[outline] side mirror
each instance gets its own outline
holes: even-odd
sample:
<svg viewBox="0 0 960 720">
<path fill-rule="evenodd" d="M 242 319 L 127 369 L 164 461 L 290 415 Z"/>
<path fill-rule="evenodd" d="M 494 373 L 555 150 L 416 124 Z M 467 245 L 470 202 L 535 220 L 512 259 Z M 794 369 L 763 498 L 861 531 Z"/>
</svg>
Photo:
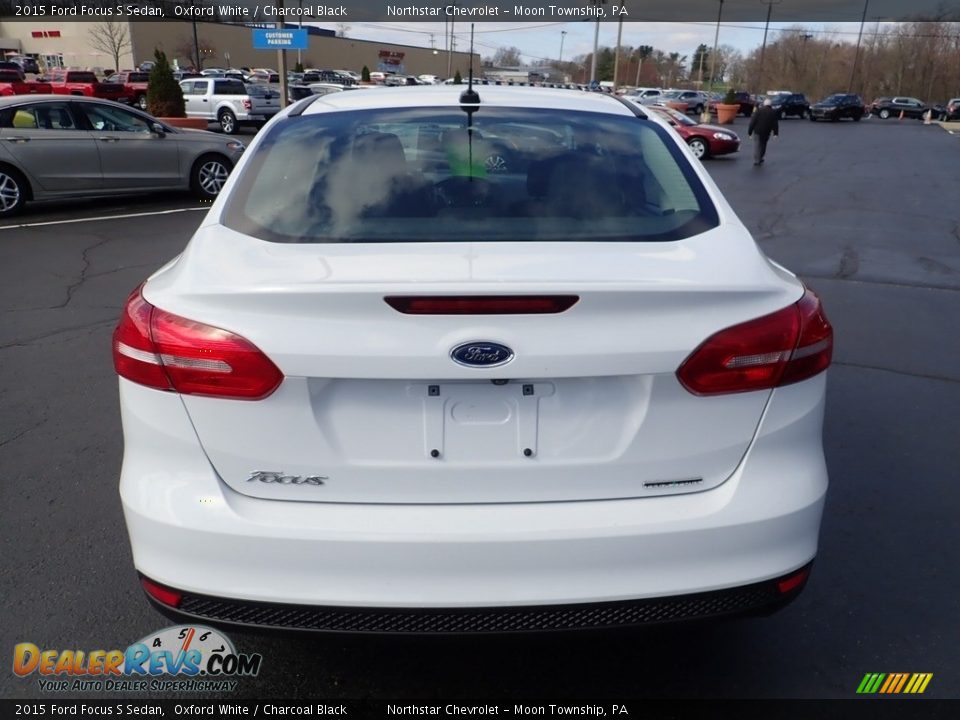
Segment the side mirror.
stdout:
<svg viewBox="0 0 960 720">
<path fill-rule="evenodd" d="M 151 123 L 151 132 L 159 137 L 164 137 L 166 134 L 166 128 L 159 123 Z"/>
</svg>

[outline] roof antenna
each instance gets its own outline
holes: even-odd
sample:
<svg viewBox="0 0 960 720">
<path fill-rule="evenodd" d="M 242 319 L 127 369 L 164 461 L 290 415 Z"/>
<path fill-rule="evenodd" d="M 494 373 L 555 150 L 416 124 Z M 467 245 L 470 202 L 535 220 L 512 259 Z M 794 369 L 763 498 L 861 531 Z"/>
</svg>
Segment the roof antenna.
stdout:
<svg viewBox="0 0 960 720">
<path fill-rule="evenodd" d="M 466 107 L 472 105 L 479 106 L 480 102 L 480 98 L 477 92 L 473 90 L 472 84 L 473 82 L 473 67 L 474 45 L 474 23 L 471 23 L 470 57 L 468 87 L 460 96 L 461 108 L 469 114 L 476 111 L 479 107 Z"/>
</svg>

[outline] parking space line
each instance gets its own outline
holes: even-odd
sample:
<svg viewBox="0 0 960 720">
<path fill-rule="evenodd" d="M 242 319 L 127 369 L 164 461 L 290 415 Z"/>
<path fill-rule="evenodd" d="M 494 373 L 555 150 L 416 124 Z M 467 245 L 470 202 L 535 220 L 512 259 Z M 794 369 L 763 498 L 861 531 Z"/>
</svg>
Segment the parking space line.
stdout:
<svg viewBox="0 0 960 720">
<path fill-rule="evenodd" d="M 24 223 L 13 225 L 0 226 L 0 230 L 48 226 L 66 224 L 141 217 L 160 215 L 166 215 L 185 212 L 196 211 L 206 211 L 210 207 L 192 207 L 190 208 L 184 208 L 138 213 L 92 217 L 88 218 L 77 218 L 62 220 L 28 223 Z"/>
</svg>

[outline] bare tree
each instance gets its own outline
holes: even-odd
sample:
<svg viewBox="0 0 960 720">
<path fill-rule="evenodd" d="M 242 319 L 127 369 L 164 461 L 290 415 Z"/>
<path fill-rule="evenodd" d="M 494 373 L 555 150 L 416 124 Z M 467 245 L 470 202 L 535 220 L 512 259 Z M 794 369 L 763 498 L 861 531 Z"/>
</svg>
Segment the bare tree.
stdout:
<svg viewBox="0 0 960 720">
<path fill-rule="evenodd" d="M 351 26 L 345 23 L 338 23 L 337 25 L 336 36 L 342 38 L 346 38 L 347 34 L 350 30 Z"/>
<path fill-rule="evenodd" d="M 493 57 L 493 64 L 500 67 L 518 67 L 522 64 L 520 48 L 514 47 L 502 47 L 497 49 Z"/>
<path fill-rule="evenodd" d="M 89 44 L 95 50 L 105 53 L 112 57 L 114 63 L 113 70 L 120 70 L 120 56 L 131 48 L 131 44 L 126 24 L 110 21 L 105 21 L 94 24 L 89 31 Z"/>
<path fill-rule="evenodd" d="M 218 53 L 216 47 L 206 38 L 199 36 L 195 47 L 192 35 L 190 36 L 184 36 L 175 48 L 176 57 L 179 59 L 184 59 L 188 60 L 190 65 L 195 66 L 197 70 L 202 70 L 204 61 L 217 57 Z"/>
</svg>

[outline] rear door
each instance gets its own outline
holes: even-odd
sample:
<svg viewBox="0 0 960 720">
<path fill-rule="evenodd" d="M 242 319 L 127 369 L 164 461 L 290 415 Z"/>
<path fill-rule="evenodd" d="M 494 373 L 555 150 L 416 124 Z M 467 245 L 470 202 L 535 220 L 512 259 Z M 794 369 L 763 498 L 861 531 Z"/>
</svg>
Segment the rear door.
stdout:
<svg viewBox="0 0 960 720">
<path fill-rule="evenodd" d="M 208 92 L 210 80 L 189 80 L 180 82 L 185 102 L 185 110 L 188 117 L 211 119 L 213 117 Z"/>
<path fill-rule="evenodd" d="M 70 102 L 39 102 L 5 108 L 0 115 L 0 143 L 37 185 L 45 191 L 54 192 L 88 191 L 100 189 L 103 185 L 100 156 L 96 142 L 91 134 L 85 130 L 81 120 L 74 115 Z"/>
<path fill-rule="evenodd" d="M 104 188 L 108 190 L 128 190 L 152 188 L 171 188 L 184 184 L 180 170 L 179 148 L 177 143 L 170 138 L 152 133 L 149 120 L 125 109 L 104 103 L 86 102 L 75 102 L 74 107 L 83 116 L 98 147 Z"/>
</svg>

